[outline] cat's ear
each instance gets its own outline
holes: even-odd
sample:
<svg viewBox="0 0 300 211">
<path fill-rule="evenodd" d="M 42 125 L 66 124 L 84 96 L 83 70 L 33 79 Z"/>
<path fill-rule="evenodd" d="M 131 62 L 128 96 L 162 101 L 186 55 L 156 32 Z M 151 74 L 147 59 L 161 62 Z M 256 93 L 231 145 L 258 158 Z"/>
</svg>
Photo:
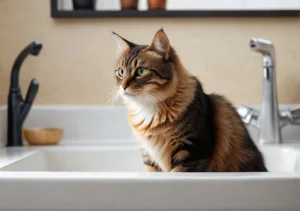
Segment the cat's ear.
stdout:
<svg viewBox="0 0 300 211">
<path fill-rule="evenodd" d="M 135 44 L 125 39 L 116 33 L 115 32 L 111 32 L 113 33 L 113 36 L 117 44 L 117 53 L 121 53 L 125 51 L 131 51 L 129 50 L 137 44 Z"/>
<path fill-rule="evenodd" d="M 153 50 L 163 54 L 166 61 L 167 59 L 168 61 L 170 54 L 171 48 L 169 40 L 163 29 L 161 29 L 157 31 L 155 35 L 149 48 L 151 49 L 149 50 Z"/>
</svg>

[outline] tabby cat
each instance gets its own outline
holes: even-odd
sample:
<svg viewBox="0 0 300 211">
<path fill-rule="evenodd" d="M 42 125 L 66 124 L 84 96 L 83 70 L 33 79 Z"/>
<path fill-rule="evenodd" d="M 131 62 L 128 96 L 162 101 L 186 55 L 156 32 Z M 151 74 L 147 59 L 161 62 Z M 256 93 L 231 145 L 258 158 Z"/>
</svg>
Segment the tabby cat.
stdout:
<svg viewBox="0 0 300 211">
<path fill-rule="evenodd" d="M 118 45 L 119 51 L 115 69 L 115 75 L 118 87 L 118 93 L 123 99 L 128 108 L 128 114 L 129 122 L 140 143 L 146 171 L 153 172 L 240 172 L 267 171 L 262 155 L 251 138 L 247 130 L 233 106 L 225 97 L 215 94 L 206 94 L 203 90 L 200 82 L 185 69 L 175 51 L 171 46 L 168 38 L 163 29 L 159 29 L 150 45 L 141 45 L 135 44 L 123 38 L 117 34 L 113 33 Z"/>
</svg>

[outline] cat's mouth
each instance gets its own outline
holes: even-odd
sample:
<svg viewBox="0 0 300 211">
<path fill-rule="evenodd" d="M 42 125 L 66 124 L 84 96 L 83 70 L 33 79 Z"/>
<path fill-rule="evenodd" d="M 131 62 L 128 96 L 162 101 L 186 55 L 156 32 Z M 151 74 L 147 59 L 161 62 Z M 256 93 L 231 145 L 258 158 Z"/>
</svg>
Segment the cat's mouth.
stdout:
<svg viewBox="0 0 300 211">
<path fill-rule="evenodd" d="M 134 97 L 137 95 L 135 94 L 129 90 L 120 89 L 120 91 L 119 91 L 122 97 L 123 96 L 130 97 Z"/>
<path fill-rule="evenodd" d="M 132 96 L 132 97 L 136 96 L 136 95 L 132 93 L 124 92 L 123 95 L 126 96 Z"/>
</svg>

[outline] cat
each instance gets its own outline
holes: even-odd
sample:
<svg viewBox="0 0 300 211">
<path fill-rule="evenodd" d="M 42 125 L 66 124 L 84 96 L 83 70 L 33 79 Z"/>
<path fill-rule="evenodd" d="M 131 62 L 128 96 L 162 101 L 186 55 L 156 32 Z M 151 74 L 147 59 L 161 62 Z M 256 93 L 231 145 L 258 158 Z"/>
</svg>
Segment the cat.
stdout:
<svg viewBox="0 0 300 211">
<path fill-rule="evenodd" d="M 115 76 L 118 88 L 118 93 L 124 101 L 128 109 L 128 119 L 140 145 L 146 172 L 267 172 L 263 156 L 251 138 L 245 126 L 231 103 L 223 96 L 216 94 L 205 94 L 200 81 L 186 70 L 174 49 L 170 44 L 169 40 L 164 30 L 160 29 L 156 33 L 150 45 L 139 45 L 129 41 L 114 32 L 113 35 L 117 43 L 119 50 L 115 68 Z"/>
</svg>

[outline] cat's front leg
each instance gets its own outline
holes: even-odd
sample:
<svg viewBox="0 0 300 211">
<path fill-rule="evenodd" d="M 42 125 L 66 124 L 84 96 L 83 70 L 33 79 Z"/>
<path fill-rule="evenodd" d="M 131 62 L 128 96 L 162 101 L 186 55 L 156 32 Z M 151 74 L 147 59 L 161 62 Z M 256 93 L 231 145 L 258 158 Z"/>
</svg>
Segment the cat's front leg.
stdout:
<svg viewBox="0 0 300 211">
<path fill-rule="evenodd" d="M 144 168 L 146 172 L 162 172 L 161 168 L 157 165 L 155 161 L 153 161 L 153 160 L 147 152 L 147 151 L 143 149 L 141 150 L 142 152 L 143 160 L 144 164 Z"/>
<path fill-rule="evenodd" d="M 207 163 L 209 162 L 205 159 L 200 159 L 202 160 L 187 162 L 183 160 L 178 164 L 177 165 L 173 165 L 171 170 L 168 172 L 205 172 L 207 168 Z"/>
<path fill-rule="evenodd" d="M 146 163 L 144 160 L 144 168 L 146 172 L 162 172 L 162 170 L 155 164 L 151 164 L 153 163 L 149 164 L 148 160 Z"/>
<path fill-rule="evenodd" d="M 184 167 L 181 165 L 177 165 L 177 166 L 170 170 L 170 172 L 187 172 L 188 170 L 188 168 Z"/>
</svg>

